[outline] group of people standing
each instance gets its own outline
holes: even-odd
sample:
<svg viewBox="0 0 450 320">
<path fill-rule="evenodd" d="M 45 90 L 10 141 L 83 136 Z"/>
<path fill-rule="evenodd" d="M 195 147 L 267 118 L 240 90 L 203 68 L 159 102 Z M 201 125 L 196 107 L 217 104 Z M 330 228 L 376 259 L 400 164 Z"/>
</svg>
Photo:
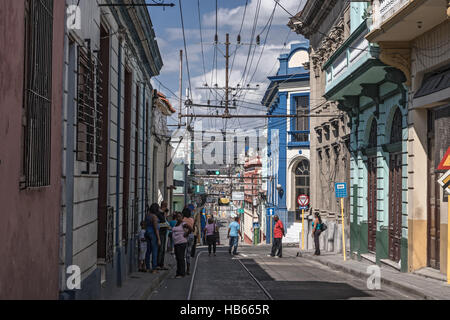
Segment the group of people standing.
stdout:
<svg viewBox="0 0 450 320">
<path fill-rule="evenodd" d="M 167 202 L 162 202 L 160 207 L 156 202 L 149 207 L 147 205 L 145 220 L 141 222 L 141 229 L 139 235 L 139 272 L 147 272 L 156 273 L 160 270 L 169 270 L 164 266 L 167 238 L 171 228 L 167 220 L 167 216 L 169 211 Z"/>
<path fill-rule="evenodd" d="M 195 256 L 196 245 L 200 235 L 200 230 L 197 230 L 193 215 L 194 207 L 190 205 L 184 208 L 182 212 L 176 212 L 170 217 L 167 202 L 162 202 L 160 206 L 156 203 L 147 208 L 145 220 L 141 222 L 141 230 L 139 234 L 139 272 L 147 272 L 156 273 L 161 270 L 169 270 L 164 265 L 164 259 L 167 249 L 170 253 L 175 255 L 177 266 L 176 278 L 181 278 L 190 274 L 191 266 L 191 258 Z M 212 249 L 215 256 L 218 230 L 215 220 L 211 217 L 208 222 L 203 231 L 209 250 L 210 256 Z"/>
</svg>

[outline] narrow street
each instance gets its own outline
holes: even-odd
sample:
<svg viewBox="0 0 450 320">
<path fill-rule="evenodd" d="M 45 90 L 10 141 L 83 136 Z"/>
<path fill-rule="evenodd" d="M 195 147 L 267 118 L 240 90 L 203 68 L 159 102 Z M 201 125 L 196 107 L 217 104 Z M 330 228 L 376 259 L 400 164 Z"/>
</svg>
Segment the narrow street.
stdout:
<svg viewBox="0 0 450 320">
<path fill-rule="evenodd" d="M 418 299 L 418 297 L 384 286 L 379 290 L 373 291 L 368 289 L 365 281 L 350 275 L 333 270 L 314 261 L 307 256 L 300 258 L 289 256 L 279 259 L 267 257 L 271 247 L 265 245 L 259 246 L 239 245 L 239 255 L 235 257 L 230 256 L 226 247 L 222 246 L 218 248 L 217 256 L 208 256 L 207 249 L 202 248 L 198 251 L 196 272 L 185 278 L 179 280 L 172 277 L 163 282 L 150 298 L 150 300 L 208 300 L 228 300 L 232 301 L 247 300 L 386 300 L 401 300 Z M 222 245 L 226 240 L 226 229 L 222 228 L 221 236 Z M 294 248 L 285 248 L 292 252 Z M 253 279 L 251 275 L 256 278 L 259 284 Z"/>
<path fill-rule="evenodd" d="M 80 300 L 227 301 L 294 300 L 450 300 L 450 0 L 0 0 L 0 300 Z M 239 244 L 239 254 L 230 255 L 228 243 Z M 218 242 L 217 255 L 208 255 L 208 245 Z M 184 248 L 193 255 L 183 271 Z"/>
</svg>

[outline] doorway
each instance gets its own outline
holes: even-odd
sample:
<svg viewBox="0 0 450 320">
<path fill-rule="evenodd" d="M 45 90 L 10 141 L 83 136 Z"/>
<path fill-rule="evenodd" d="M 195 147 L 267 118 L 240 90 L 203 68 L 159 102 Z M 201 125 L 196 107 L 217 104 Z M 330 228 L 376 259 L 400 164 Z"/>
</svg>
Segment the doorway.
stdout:
<svg viewBox="0 0 450 320">
<path fill-rule="evenodd" d="M 427 265 L 432 268 L 436 269 L 440 269 L 440 187 L 437 181 L 438 177 L 438 173 L 435 169 L 436 159 L 435 128 L 436 113 L 431 109 L 428 113 L 428 155 L 427 160 L 428 180 L 427 197 L 428 201 L 427 206 Z"/>
<path fill-rule="evenodd" d="M 392 124 L 390 140 L 390 144 L 395 151 L 389 154 L 389 256 L 390 260 L 397 262 L 400 261 L 402 229 L 402 157 L 403 155 L 401 151 L 402 137 L 402 115 L 398 107 L 394 115 Z"/>
</svg>

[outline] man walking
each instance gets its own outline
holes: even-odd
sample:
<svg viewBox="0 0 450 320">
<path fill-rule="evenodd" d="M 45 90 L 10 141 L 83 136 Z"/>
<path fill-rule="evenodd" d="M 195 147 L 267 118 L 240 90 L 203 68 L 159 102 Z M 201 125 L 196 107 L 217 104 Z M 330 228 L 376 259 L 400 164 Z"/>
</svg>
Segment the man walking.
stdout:
<svg viewBox="0 0 450 320">
<path fill-rule="evenodd" d="M 273 257 L 281 258 L 282 256 L 282 239 L 285 235 L 285 232 L 284 227 L 282 222 L 277 215 L 276 217 L 275 215 L 274 220 L 276 222 L 274 230 L 274 235 L 273 244 L 270 256 Z"/>
<path fill-rule="evenodd" d="M 239 218 L 235 217 L 234 221 L 229 225 L 227 238 L 228 237 L 230 239 L 229 246 L 229 254 L 238 255 L 237 250 L 240 236 L 242 240 L 242 237 L 240 229 Z M 233 252 L 232 253 L 233 246 L 234 248 Z"/>
</svg>

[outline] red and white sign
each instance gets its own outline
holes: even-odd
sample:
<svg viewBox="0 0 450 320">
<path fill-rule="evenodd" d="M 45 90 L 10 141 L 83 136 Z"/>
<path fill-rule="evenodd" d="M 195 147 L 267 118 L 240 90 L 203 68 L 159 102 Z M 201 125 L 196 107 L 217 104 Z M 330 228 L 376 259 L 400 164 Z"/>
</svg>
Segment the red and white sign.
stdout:
<svg viewBox="0 0 450 320">
<path fill-rule="evenodd" d="M 309 196 L 305 195 L 299 195 L 298 199 L 297 200 L 297 201 L 299 205 L 299 206 L 304 207 L 308 206 L 310 201 Z"/>
<path fill-rule="evenodd" d="M 449 146 L 446 153 L 439 164 L 437 170 L 450 170 L 450 148 Z"/>
</svg>

